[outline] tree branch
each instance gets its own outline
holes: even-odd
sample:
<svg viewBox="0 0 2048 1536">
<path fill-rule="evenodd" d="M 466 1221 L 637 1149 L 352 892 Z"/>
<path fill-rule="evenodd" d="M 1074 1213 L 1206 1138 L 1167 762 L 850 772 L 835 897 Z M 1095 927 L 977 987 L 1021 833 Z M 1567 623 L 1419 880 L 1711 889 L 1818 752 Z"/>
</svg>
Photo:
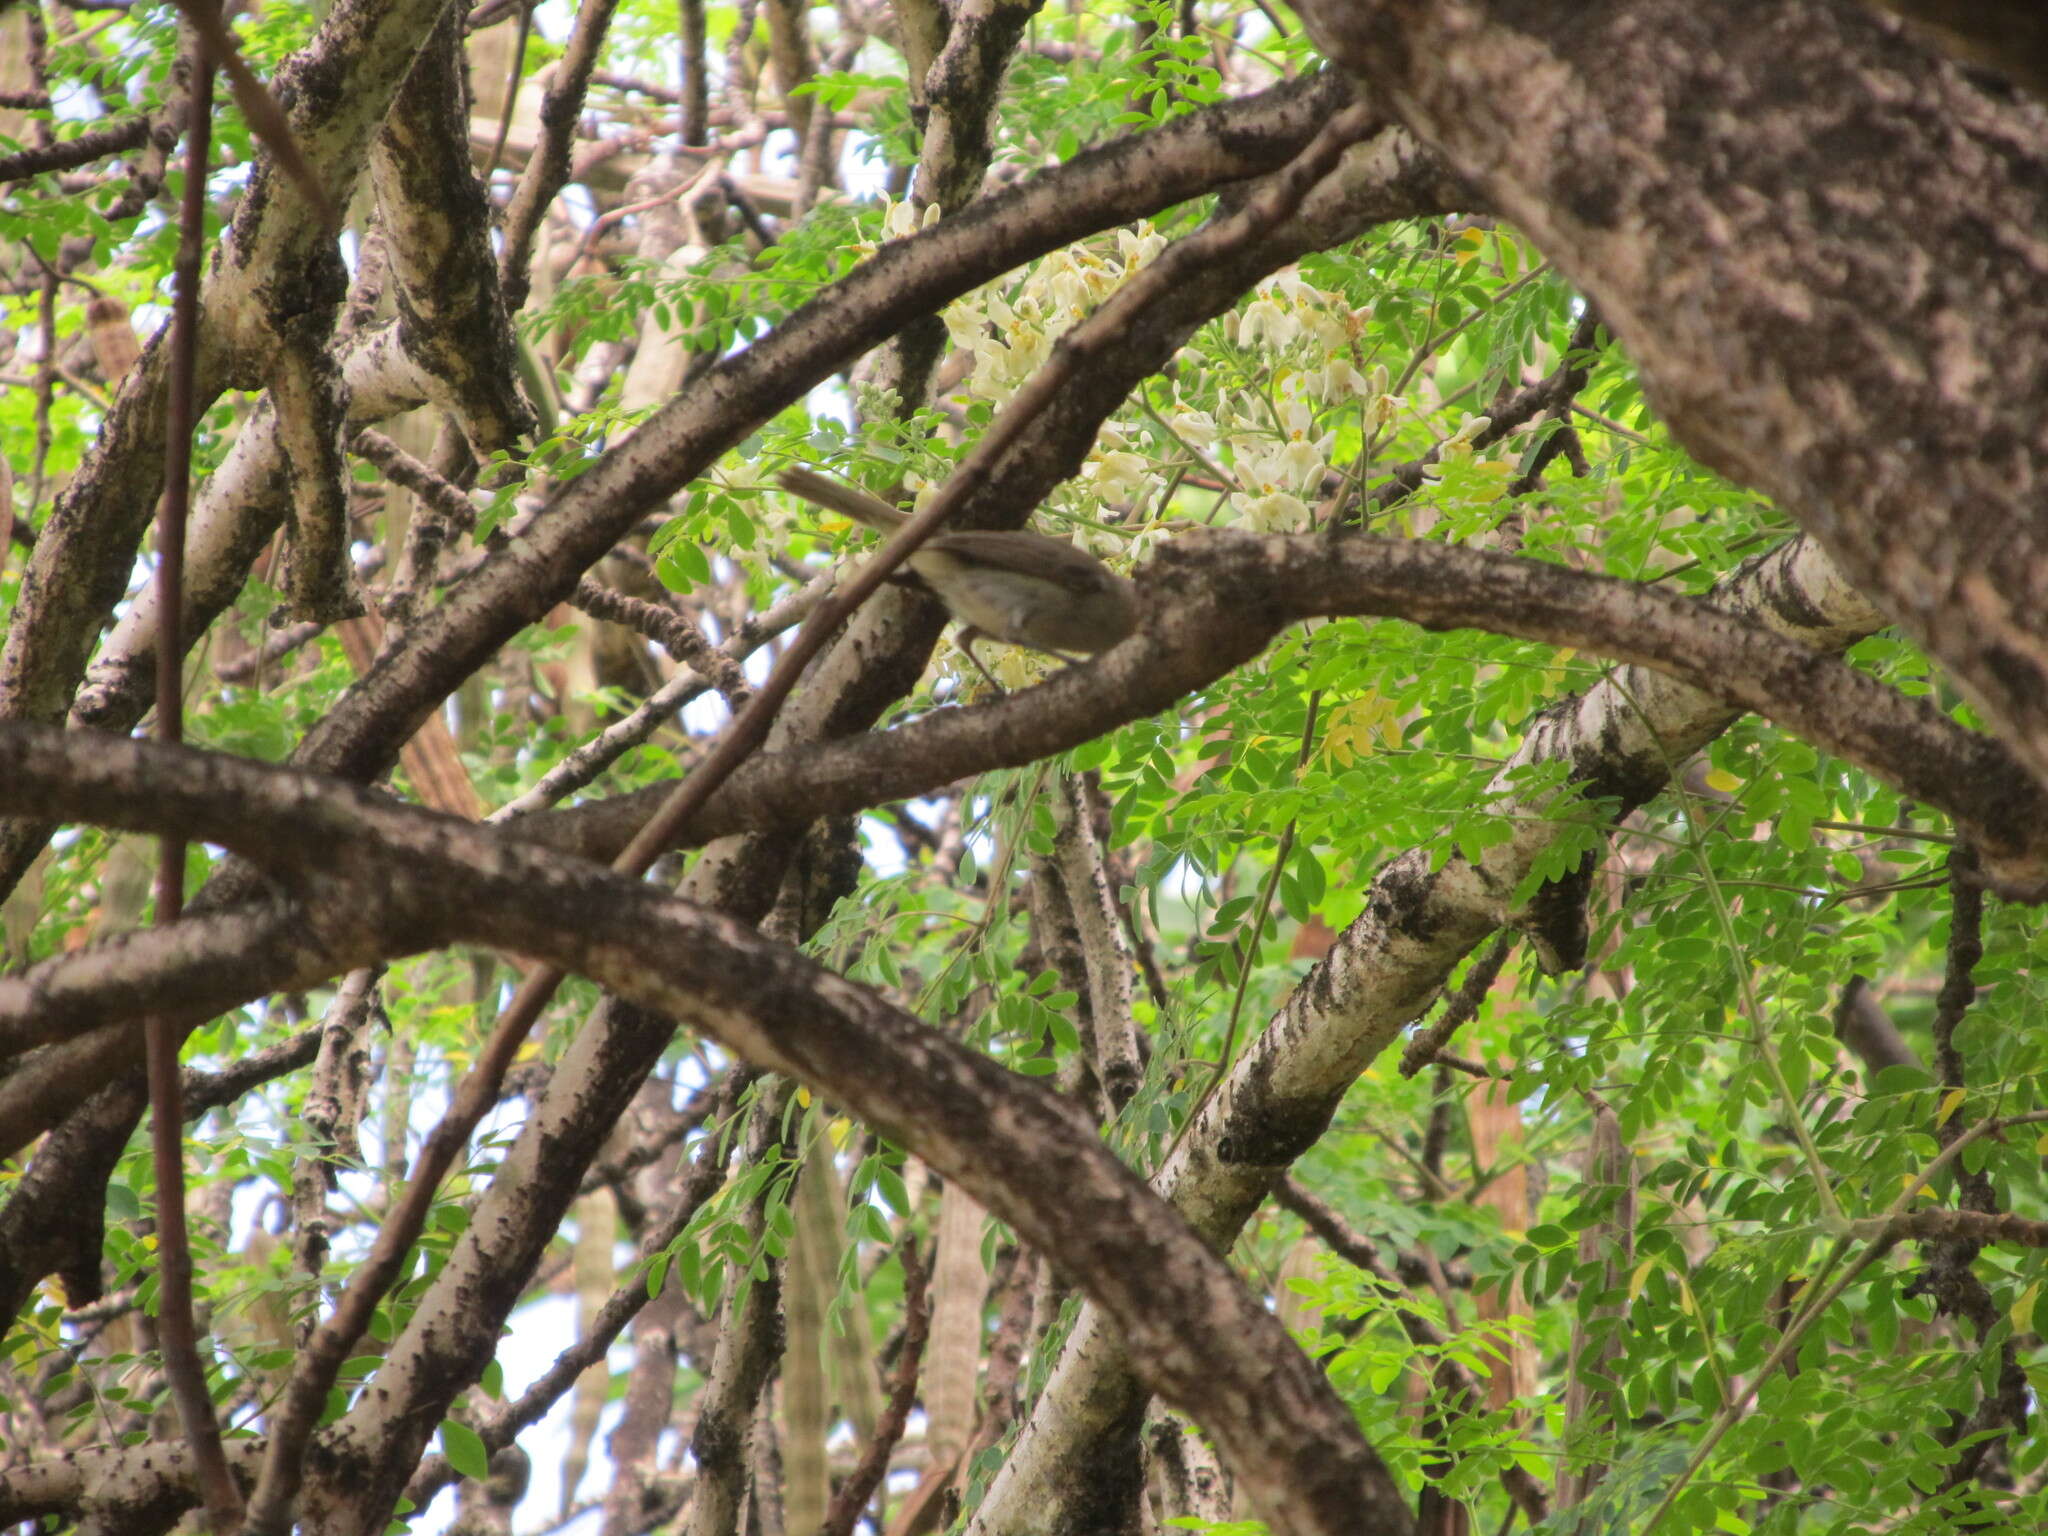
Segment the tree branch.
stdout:
<svg viewBox="0 0 2048 1536">
<path fill-rule="evenodd" d="M 46 146 L 27 148 L 0 157 L 0 183 L 20 180 L 37 174 L 75 169 L 98 159 L 138 148 L 148 141 L 153 124 L 148 116 L 122 120 Z"/>
<path fill-rule="evenodd" d="M 2001 737 L 2048 781 L 2048 648 L 2036 575 L 2048 562 L 2037 489 L 2048 480 L 2048 440 L 2036 402 L 2048 391 L 2048 307 L 2034 258 L 2048 214 L 2048 107 L 1956 70 L 1919 40 L 1853 6 L 1808 0 L 1697 4 L 1690 0 L 1442 0 L 1308 0 L 1303 17 L 1322 48 L 1388 104 L 1393 116 L 1483 187 L 1491 201 L 1587 294 L 1627 347 L 1672 434 L 1705 464 L 1775 497 L 1901 626 L 1946 664 Z"/>
<path fill-rule="evenodd" d="M 522 848 L 458 819 L 393 805 L 361 789 L 131 742 L 92 742 L 104 759 L 142 749 L 172 770 L 116 806 L 120 814 L 192 818 L 191 834 L 260 854 L 259 843 L 317 844 L 321 870 L 306 887 L 324 914 L 316 925 L 338 969 L 370 962 L 372 951 L 409 948 L 433 934 L 491 944 L 572 967 L 716 1039 L 755 1064 L 799 1078 L 913 1149 L 1064 1266 L 1114 1314 L 1149 1378 L 1217 1437 L 1237 1475 L 1269 1518 L 1304 1532 L 1354 1532 L 1362 1512 L 1393 1533 L 1407 1529 L 1405 1502 L 1329 1387 L 1221 1260 L 1143 1188 L 1073 1107 L 737 923 L 604 871 Z M 38 738 L 62 758 L 79 743 L 51 728 L 6 726 L 0 744 Z M 113 786 L 104 768 L 90 776 L 103 799 Z M 1019 1183 L 1011 1170 L 1034 1165 L 1041 1177 Z"/>
</svg>

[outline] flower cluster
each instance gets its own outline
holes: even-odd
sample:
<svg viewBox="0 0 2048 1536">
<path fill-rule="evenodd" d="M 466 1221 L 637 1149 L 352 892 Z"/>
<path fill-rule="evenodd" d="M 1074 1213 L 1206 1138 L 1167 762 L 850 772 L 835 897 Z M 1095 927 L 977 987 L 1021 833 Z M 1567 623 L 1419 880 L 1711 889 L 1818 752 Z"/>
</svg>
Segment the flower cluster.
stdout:
<svg viewBox="0 0 2048 1536">
<path fill-rule="evenodd" d="M 1302 532 L 1314 526 L 1315 508 L 1337 485 L 1331 462 L 1341 433 L 1349 432 L 1353 451 L 1374 452 L 1412 407 L 1366 349 L 1371 312 L 1289 270 L 1263 280 L 1240 311 L 1220 321 L 1181 354 L 1164 398 L 1157 388 L 1135 410 L 1104 425 L 1079 472 L 1050 496 L 1047 522 L 1066 520 L 1076 545 L 1119 565 L 1136 562 L 1162 536 L 1168 503 L 1258 532 Z M 1142 222 L 1113 236 L 1070 247 L 952 303 L 942 316 L 956 354 L 954 408 L 1006 402 L 1049 358 L 1057 340 L 1164 250 L 1166 238 Z M 889 202 L 882 218 L 885 239 L 907 236 L 932 223 L 936 212 Z M 1021 682 L 1036 662 L 993 646 L 988 661 L 1006 683 Z M 1445 451 L 1454 459 L 1465 453 L 1483 420 L 1462 430 Z M 912 492 L 929 493 L 931 482 L 911 468 L 904 477 Z"/>
<path fill-rule="evenodd" d="M 973 369 L 964 386 L 969 394 L 993 401 L 1005 400 L 1046 360 L 1057 337 L 1078 322 L 1165 247 L 1165 239 L 1145 223 L 1136 228 L 1117 231 L 1117 252 L 1114 258 L 1083 245 L 1049 254 L 1006 294 L 991 287 L 966 296 L 949 307 L 944 317 L 952 343 L 973 358 Z"/>
</svg>

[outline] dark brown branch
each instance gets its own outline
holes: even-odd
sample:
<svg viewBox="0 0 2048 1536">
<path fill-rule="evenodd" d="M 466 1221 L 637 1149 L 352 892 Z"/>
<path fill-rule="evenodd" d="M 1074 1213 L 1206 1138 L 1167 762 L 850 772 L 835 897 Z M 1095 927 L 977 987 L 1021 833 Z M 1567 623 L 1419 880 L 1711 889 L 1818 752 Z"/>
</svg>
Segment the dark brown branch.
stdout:
<svg viewBox="0 0 2048 1536">
<path fill-rule="evenodd" d="M 74 169 L 104 157 L 136 149 L 148 142 L 153 124 L 148 116 L 126 119 L 47 146 L 23 149 L 0 157 L 0 183 L 22 179 L 41 173 Z"/>
<path fill-rule="evenodd" d="M 1974 853 L 1966 843 L 1952 850 L 1948 859 L 1951 916 L 1944 975 L 1932 1027 L 1935 1064 L 1942 1086 L 1955 1093 L 1967 1088 L 1966 1063 L 1953 1038 L 1977 993 L 1973 972 L 1982 955 L 1983 888 Z M 1962 1227 L 1953 1225 L 1927 1248 L 1927 1266 L 1903 1294 L 1932 1294 L 1941 1312 L 1967 1318 L 1982 1342 L 2000 1322 L 2000 1310 L 1986 1283 L 1973 1269 L 1981 1245 Z M 1983 1395 L 1973 1413 L 1950 1424 L 1949 1440 L 1960 1440 L 1986 1429 L 2022 1433 L 2028 1413 L 2028 1388 L 2011 1338 L 1999 1345 L 1999 1368 L 1995 1387 Z M 1993 1225 L 2000 1219 L 1999 1198 L 1987 1171 L 1957 1164 L 1956 1183 L 1961 1211 L 1931 1214 L 1975 1217 Z M 1974 1478 L 2003 1434 L 1974 1438 L 1944 1472 L 1942 1487 L 1949 1490 Z M 1941 1115 L 1934 1130 L 1938 1143 L 1947 1151 L 1969 1134 L 1969 1124 L 1959 1111 Z"/>
<path fill-rule="evenodd" d="M 227 1464 L 198 1346 L 184 1168 L 184 1113 L 178 1052 L 184 1032 L 175 1016 L 152 1011 L 145 1025 L 159 1292 L 158 1333 L 163 1369 L 185 1442 L 191 1448 L 203 1504 L 215 1530 L 229 1531 L 239 1523 L 242 1499 Z M 217 12 L 199 22 L 192 49 L 192 104 L 179 245 L 173 268 L 174 303 L 168 372 L 164 494 L 159 508 L 157 585 L 159 630 L 156 701 L 158 740 L 176 746 L 183 738 L 183 689 L 179 646 L 186 524 L 190 504 L 192 439 L 196 428 L 195 383 L 201 255 L 205 239 L 206 182 L 210 158 L 214 47 L 208 33 L 222 31 Z M 186 843 L 169 833 L 160 839 L 154 919 L 158 925 L 175 925 L 183 908 Z M 204 11 L 208 0 L 185 0 L 190 9 Z"/>
<path fill-rule="evenodd" d="M 1415 1036 L 1403 1053 L 1399 1070 L 1404 1077 L 1412 1077 L 1425 1066 L 1442 1059 L 1440 1054 L 1458 1029 L 1475 1017 L 1506 961 L 1514 943 L 1513 934 L 1502 934 L 1486 955 L 1472 963 L 1457 992 L 1450 997 L 1438 1018 Z"/>
<path fill-rule="evenodd" d="M 1429 1287 L 1433 1278 L 1427 1265 L 1409 1254 L 1396 1255 L 1391 1271 L 1380 1255 L 1378 1246 L 1350 1226 L 1336 1209 L 1290 1174 L 1275 1184 L 1274 1202 L 1297 1216 L 1338 1257 L 1391 1286 Z"/>
<path fill-rule="evenodd" d="M 679 614 L 661 605 L 622 594 L 587 577 L 580 580 L 571 599 L 573 606 L 601 620 L 622 625 L 661 644 L 676 661 L 712 681 L 722 697 L 737 712 L 745 707 L 753 691 L 737 662 L 712 645 L 698 629 Z"/>
<path fill-rule="evenodd" d="M 1688 597 L 1518 558 L 1424 542 L 1348 540 L 1334 550 L 1317 539 L 1211 533 L 1169 545 L 1149 572 L 1147 628 L 1088 667 L 1068 669 L 1040 687 L 973 710 L 941 710 L 890 732 L 770 756 L 746 767 L 703 814 L 676 832 L 679 846 L 744 829 L 786 826 L 923 792 L 975 772 L 1032 761 L 1164 707 L 1249 657 L 1280 625 L 1312 613 L 1395 613 L 1436 628 L 1470 623 L 1660 666 L 1701 690 L 1768 712 L 1837 748 L 1855 747 L 1876 771 L 1898 773 L 1912 792 L 1965 819 L 1995 810 L 2020 869 L 2048 837 L 2048 800 L 1998 744 L 1962 731 L 1920 700 L 1902 698 L 1850 667 Z M 242 795 L 340 794 L 332 782 L 202 754 L 165 755 L 141 742 L 70 743 L 51 728 L 0 725 L 0 764 L 9 810 L 45 815 L 104 815 L 103 796 L 145 774 L 163 784 L 164 800 L 134 823 L 141 831 L 176 825 L 183 796 L 231 782 Z M 17 1041 L 59 1038 L 108 1000 L 60 989 L 56 978 L 106 963 L 95 950 L 0 980 L 0 1028 L 16 1019 Z M 653 796 L 649 792 L 517 824 L 521 839 L 573 852 L 606 849 L 644 820 Z M 235 836 L 221 838 L 262 865 L 291 869 L 288 848 Z M 105 953 L 122 961 L 121 977 L 140 973 L 143 935 Z M 264 949 L 255 935 L 237 942 L 244 963 Z M 1895 751 L 1903 763 L 1875 761 Z"/>
<path fill-rule="evenodd" d="M 311 1063 L 319 1051 L 321 1032 L 317 1027 L 301 1030 L 274 1045 L 245 1055 L 216 1072 L 187 1067 L 182 1074 L 182 1097 L 187 1123 L 192 1123 L 211 1110 L 231 1103 L 255 1088 Z"/>
<path fill-rule="evenodd" d="M 1897 1238 L 1975 1245 L 2002 1243 L 2034 1248 L 2048 1247 L 2048 1221 L 2033 1220 L 2008 1213 L 1927 1209 L 1902 1214 L 1891 1221 L 1888 1228 Z"/>
<path fill-rule="evenodd" d="M 680 25 L 681 139 L 684 145 L 701 146 L 708 143 L 709 104 L 709 81 L 706 66 L 706 24 L 703 0 L 678 0 Z"/>
<path fill-rule="evenodd" d="M 315 825 L 322 853 L 309 895 L 331 890 L 319 931 L 340 968 L 370 962 L 369 950 L 461 937 L 567 964 L 717 1040 L 758 1065 L 797 1077 L 916 1151 L 1056 1260 L 1110 1310 L 1149 1381 L 1216 1435 L 1237 1475 L 1269 1518 L 1304 1532 L 1353 1533 L 1363 1518 L 1394 1534 L 1408 1529 L 1405 1502 L 1377 1457 L 1359 1440 L 1351 1415 L 1263 1307 L 1243 1291 L 1224 1260 L 1191 1234 L 1106 1146 L 1072 1106 L 744 927 L 634 881 L 518 846 L 456 819 L 394 805 L 363 790 L 212 759 L 225 801 L 165 794 L 170 774 L 117 808 L 122 815 L 188 814 L 213 804 L 194 834 L 245 845 L 301 843 Z M 140 750 L 168 763 L 170 750 L 146 742 L 91 742 L 103 763 Z M 70 734 L 18 726 L 0 729 L 0 743 L 37 735 L 62 751 Z M 1012 1170 L 1027 1164 L 1040 1176 L 1017 1182 Z M 104 796 L 105 768 L 88 776 Z"/>
<path fill-rule="evenodd" d="M 1943 983 L 1937 998 L 1932 1030 L 1937 1072 L 1944 1088 L 1966 1087 L 1965 1063 L 1954 1041 L 1955 1032 L 1977 994 L 1973 972 L 1982 955 L 1983 888 L 1977 874 L 1977 860 L 1967 847 L 1956 848 L 1948 858 L 1951 913 Z M 1963 1125 L 1952 1115 L 1943 1126 L 1945 1145 L 1963 1132 Z"/>
<path fill-rule="evenodd" d="M 942 710 L 888 734 L 823 744 L 797 760 L 752 765 L 688 834 L 692 842 L 746 825 L 771 825 L 826 809 L 854 809 L 918 793 L 997 764 L 1012 766 L 1076 745 L 1129 720 L 1157 711 L 1248 659 L 1284 624 L 1312 615 L 1393 614 L 1433 629 L 1472 627 L 1575 648 L 1655 668 L 1713 697 L 1752 710 L 1954 817 L 1981 851 L 1990 885 L 2012 899 L 2037 900 L 2048 888 L 2048 796 L 2007 749 L 1844 663 L 1689 596 L 1495 552 L 1418 542 L 1351 538 L 1333 548 L 1316 540 L 1213 531 L 1173 541 L 1142 574 L 1150 609 L 1141 635 L 1029 692 L 973 710 Z M 590 856 L 615 848 L 651 807 L 651 792 L 562 813 L 535 835 Z"/>
<path fill-rule="evenodd" d="M 916 1393 L 917 1379 L 928 1334 L 931 1312 L 924 1268 L 914 1241 L 901 1245 L 905 1315 L 903 1336 L 886 1409 L 859 1461 L 835 1493 L 819 1536 L 850 1536 L 857 1521 L 888 1469 L 889 1459 L 906 1426 Z"/>
</svg>

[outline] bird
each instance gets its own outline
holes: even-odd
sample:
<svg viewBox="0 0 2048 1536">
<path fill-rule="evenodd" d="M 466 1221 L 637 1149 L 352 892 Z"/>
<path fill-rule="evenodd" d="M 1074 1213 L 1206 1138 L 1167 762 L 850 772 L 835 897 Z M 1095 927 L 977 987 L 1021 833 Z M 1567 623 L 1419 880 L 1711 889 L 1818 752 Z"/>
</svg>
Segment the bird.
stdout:
<svg viewBox="0 0 2048 1536">
<path fill-rule="evenodd" d="M 992 686 L 998 686 L 973 649 L 973 640 L 983 637 L 1053 655 L 1066 662 L 1107 649 L 1135 631 L 1139 615 L 1138 589 L 1095 557 L 1063 541 L 1028 531 L 965 530 L 936 533 L 908 557 L 907 565 L 965 627 L 957 642 Z M 809 469 L 794 466 L 779 473 L 778 484 L 794 496 L 888 534 L 907 522 L 907 515 L 868 491 Z"/>
</svg>

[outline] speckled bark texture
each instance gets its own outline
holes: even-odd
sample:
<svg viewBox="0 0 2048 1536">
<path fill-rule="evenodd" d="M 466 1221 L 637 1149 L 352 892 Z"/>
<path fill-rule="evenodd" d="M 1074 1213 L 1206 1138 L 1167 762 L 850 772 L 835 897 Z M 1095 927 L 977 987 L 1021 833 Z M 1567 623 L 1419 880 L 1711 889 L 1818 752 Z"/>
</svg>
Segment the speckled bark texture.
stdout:
<svg viewBox="0 0 2048 1536">
<path fill-rule="evenodd" d="M 1842 0 L 1311 0 L 1301 8 L 1317 38 L 1410 129 L 1463 172 L 1591 298 L 1635 359 L 1677 436 L 1706 463 L 1781 500 L 1884 610 L 1939 657 L 2038 774 L 2048 774 L 2048 526 L 2040 511 L 2048 478 L 2048 106 L 1999 80 L 1966 72 L 1899 24 Z"/>
</svg>

